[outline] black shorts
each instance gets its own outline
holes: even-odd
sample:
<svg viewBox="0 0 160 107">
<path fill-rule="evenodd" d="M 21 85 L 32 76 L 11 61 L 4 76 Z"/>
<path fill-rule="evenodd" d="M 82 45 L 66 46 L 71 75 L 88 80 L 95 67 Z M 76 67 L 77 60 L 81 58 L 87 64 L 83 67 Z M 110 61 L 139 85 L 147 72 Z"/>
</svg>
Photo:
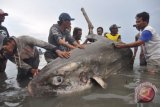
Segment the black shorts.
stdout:
<svg viewBox="0 0 160 107">
<path fill-rule="evenodd" d="M 33 71 L 31 71 L 32 69 L 33 68 L 33 69 L 37 69 L 39 65 L 40 60 L 39 59 L 39 54 L 37 57 L 23 60 L 23 61 L 32 67 L 32 68 L 30 69 L 27 69 L 18 67 L 17 81 L 22 81 L 28 79 L 32 79 L 33 75 L 31 72 Z"/>
<path fill-rule="evenodd" d="M 25 80 L 32 79 L 33 76 L 31 72 L 31 69 L 28 69 L 18 68 L 17 81 L 21 81 Z"/>
</svg>

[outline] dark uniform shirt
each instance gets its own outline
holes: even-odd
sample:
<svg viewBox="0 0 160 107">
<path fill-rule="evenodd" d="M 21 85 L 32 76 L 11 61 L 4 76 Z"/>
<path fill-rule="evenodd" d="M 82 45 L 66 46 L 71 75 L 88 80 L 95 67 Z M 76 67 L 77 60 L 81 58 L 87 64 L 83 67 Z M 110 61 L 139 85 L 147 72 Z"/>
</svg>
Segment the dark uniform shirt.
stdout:
<svg viewBox="0 0 160 107">
<path fill-rule="evenodd" d="M 6 67 L 6 64 L 7 60 L 3 54 L 2 50 L 1 50 L 3 43 L 4 39 L 9 37 L 9 34 L 6 28 L 6 27 L 0 25 L 0 72 L 4 72 Z"/>
</svg>

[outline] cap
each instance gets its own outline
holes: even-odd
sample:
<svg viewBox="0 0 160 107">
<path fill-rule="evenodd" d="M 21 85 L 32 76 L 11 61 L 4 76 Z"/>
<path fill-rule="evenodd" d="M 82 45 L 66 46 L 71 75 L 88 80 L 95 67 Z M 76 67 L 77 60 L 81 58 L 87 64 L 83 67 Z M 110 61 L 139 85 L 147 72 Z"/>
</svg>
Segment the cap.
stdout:
<svg viewBox="0 0 160 107">
<path fill-rule="evenodd" d="M 59 20 L 62 21 L 67 21 L 65 20 L 71 21 L 76 19 L 69 17 L 71 16 L 67 13 L 61 13 L 59 17 Z"/>
<path fill-rule="evenodd" d="M 5 13 L 1 8 L 0 10 L 0 15 L 8 16 L 8 13 Z"/>
<path fill-rule="evenodd" d="M 110 29 L 116 28 L 120 28 L 122 27 L 115 25 L 117 24 L 112 24 L 114 25 L 111 25 L 109 29 L 112 30 Z"/>
</svg>

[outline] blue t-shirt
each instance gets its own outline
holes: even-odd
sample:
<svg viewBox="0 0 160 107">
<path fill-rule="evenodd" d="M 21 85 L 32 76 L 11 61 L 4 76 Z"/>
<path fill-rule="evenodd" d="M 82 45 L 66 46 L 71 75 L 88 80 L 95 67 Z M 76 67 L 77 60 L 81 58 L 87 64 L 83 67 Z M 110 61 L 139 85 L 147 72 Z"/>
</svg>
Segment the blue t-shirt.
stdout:
<svg viewBox="0 0 160 107">
<path fill-rule="evenodd" d="M 144 31 L 143 31 L 139 39 L 140 40 L 144 41 L 145 42 L 149 42 L 147 41 L 151 40 L 152 36 L 152 33 L 150 31 L 146 30 Z"/>
</svg>

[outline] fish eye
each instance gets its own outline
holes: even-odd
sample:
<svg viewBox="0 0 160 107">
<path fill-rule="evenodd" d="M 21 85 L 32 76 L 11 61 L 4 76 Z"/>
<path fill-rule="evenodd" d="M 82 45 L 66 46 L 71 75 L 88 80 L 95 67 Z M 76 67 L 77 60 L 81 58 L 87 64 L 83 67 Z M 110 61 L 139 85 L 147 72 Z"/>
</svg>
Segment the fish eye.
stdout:
<svg viewBox="0 0 160 107">
<path fill-rule="evenodd" d="M 51 78 L 51 84 L 57 86 L 61 84 L 63 82 L 64 78 L 61 76 L 53 76 L 55 77 Z"/>
<path fill-rule="evenodd" d="M 62 82 L 62 77 L 58 76 L 57 78 L 57 82 Z"/>
</svg>

